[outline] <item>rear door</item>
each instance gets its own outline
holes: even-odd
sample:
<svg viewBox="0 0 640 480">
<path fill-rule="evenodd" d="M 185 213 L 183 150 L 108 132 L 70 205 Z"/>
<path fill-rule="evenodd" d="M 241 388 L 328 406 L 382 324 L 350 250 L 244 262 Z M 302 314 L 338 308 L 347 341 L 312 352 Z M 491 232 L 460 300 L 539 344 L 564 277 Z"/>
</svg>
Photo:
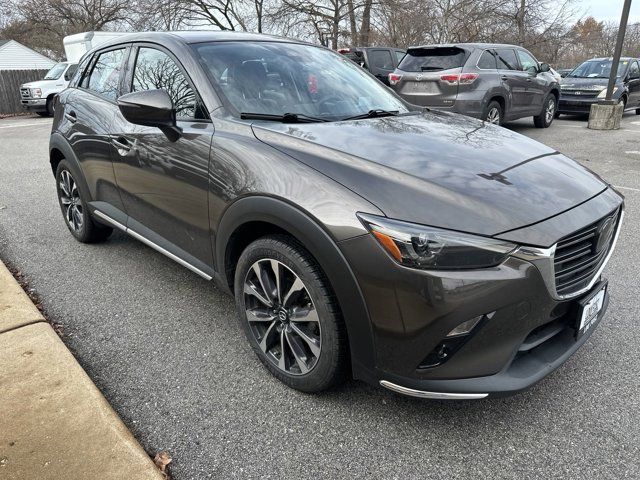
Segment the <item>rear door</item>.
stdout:
<svg viewBox="0 0 640 480">
<path fill-rule="evenodd" d="M 388 75 L 394 71 L 396 63 L 395 62 L 390 49 L 379 49 L 373 48 L 367 50 L 367 64 L 369 71 L 381 81 L 389 86 Z"/>
<path fill-rule="evenodd" d="M 499 48 L 494 50 L 497 59 L 498 69 L 502 83 L 507 93 L 507 97 L 505 116 L 507 118 L 516 118 L 522 116 L 528 115 L 531 109 L 531 101 L 528 96 L 527 89 L 530 82 L 529 74 L 522 71 L 514 48 Z"/>
<path fill-rule="evenodd" d="M 456 100 L 458 92 L 458 82 L 457 77 L 461 72 L 468 55 L 466 51 L 458 47 L 431 47 L 427 48 L 410 48 L 398 67 L 399 73 L 402 77 L 394 88 L 406 101 L 415 105 L 439 107 L 452 107 Z"/>
<path fill-rule="evenodd" d="M 135 125 L 127 121 L 118 110 L 114 115 L 111 139 L 111 144 L 115 146 L 114 167 L 124 204 L 129 217 L 127 226 L 137 233 L 157 244 L 201 270 L 205 270 L 212 260 L 208 213 L 208 170 L 210 150 L 214 130 L 213 125 L 192 82 L 180 63 L 171 53 L 155 45 L 140 44 L 133 46 L 123 87 L 124 92 L 162 89 L 168 92 L 176 109 L 177 125 L 183 132 L 177 141 L 172 141 L 158 128 Z"/>
<path fill-rule="evenodd" d="M 93 200 L 104 203 L 101 208 L 121 222 L 125 222 L 124 210 L 117 186 L 111 161 L 113 150 L 110 140 L 110 128 L 118 111 L 116 100 L 121 90 L 120 79 L 128 54 L 128 46 L 118 46 L 96 53 L 64 107 L 64 121 L 71 125 L 66 135 L 81 164 Z"/>
</svg>

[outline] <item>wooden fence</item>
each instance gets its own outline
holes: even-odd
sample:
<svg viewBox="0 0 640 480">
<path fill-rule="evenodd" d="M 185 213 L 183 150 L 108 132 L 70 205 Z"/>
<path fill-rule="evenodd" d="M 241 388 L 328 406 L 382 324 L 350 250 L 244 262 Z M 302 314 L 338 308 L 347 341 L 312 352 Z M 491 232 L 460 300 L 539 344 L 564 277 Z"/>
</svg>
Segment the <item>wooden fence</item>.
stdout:
<svg viewBox="0 0 640 480">
<path fill-rule="evenodd" d="M 21 104 L 20 91 L 20 86 L 25 83 L 42 79 L 48 70 L 34 70 L 0 70 L 0 114 L 20 113 L 24 111 Z"/>
</svg>

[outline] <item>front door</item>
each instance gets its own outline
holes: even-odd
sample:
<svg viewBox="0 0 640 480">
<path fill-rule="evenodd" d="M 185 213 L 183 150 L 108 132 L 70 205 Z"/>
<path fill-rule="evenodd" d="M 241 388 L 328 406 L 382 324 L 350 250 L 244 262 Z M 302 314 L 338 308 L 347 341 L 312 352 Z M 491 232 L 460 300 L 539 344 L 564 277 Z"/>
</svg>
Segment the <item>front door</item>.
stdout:
<svg viewBox="0 0 640 480">
<path fill-rule="evenodd" d="M 548 81 L 542 73 L 541 75 L 539 64 L 535 58 L 526 51 L 518 49 L 517 52 L 521 70 L 528 75 L 527 82 L 527 101 L 530 107 L 530 113 L 537 116 L 542 110 L 547 88 Z"/>
<path fill-rule="evenodd" d="M 137 45 L 131 52 L 129 64 L 129 74 L 125 81 L 124 91 L 139 91 L 155 89 L 162 89 L 168 92 L 176 109 L 177 125 L 182 131 L 180 137 L 173 141 L 158 128 L 135 125 L 127 121 L 120 112 L 116 113 L 111 131 L 111 142 L 115 146 L 114 167 L 117 181 L 129 219 L 127 226 L 133 231 L 195 266 L 201 268 L 200 262 L 211 266 L 212 256 L 208 215 L 208 166 L 213 133 L 213 126 L 193 85 L 177 59 L 159 47 L 148 45 Z"/>
<path fill-rule="evenodd" d="M 634 60 L 629 67 L 628 82 L 629 95 L 628 106 L 631 107 L 636 107 L 640 106 L 640 68 L 638 62 Z"/>
</svg>

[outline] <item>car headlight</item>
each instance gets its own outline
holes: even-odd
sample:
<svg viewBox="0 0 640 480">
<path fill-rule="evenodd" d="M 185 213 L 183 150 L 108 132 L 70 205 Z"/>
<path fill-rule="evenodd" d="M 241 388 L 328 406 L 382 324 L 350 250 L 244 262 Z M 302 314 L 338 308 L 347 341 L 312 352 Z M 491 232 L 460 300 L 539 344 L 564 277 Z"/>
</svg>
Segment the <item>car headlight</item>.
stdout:
<svg viewBox="0 0 640 480">
<path fill-rule="evenodd" d="M 36 88 L 32 89 L 32 97 L 36 98 L 40 98 L 42 96 L 42 92 L 40 88 Z"/>
<path fill-rule="evenodd" d="M 473 235 L 405 222 L 368 214 L 358 213 L 358 217 L 386 251 L 401 265 L 421 269 L 439 269 L 443 270 L 488 268 L 499 265 L 517 248 L 515 244 L 492 238 Z"/>
<path fill-rule="evenodd" d="M 599 99 L 603 99 L 606 98 L 607 90 L 607 88 L 605 88 L 598 94 L 597 98 Z M 614 87 L 612 94 L 612 97 L 618 91 L 618 87 Z"/>
</svg>

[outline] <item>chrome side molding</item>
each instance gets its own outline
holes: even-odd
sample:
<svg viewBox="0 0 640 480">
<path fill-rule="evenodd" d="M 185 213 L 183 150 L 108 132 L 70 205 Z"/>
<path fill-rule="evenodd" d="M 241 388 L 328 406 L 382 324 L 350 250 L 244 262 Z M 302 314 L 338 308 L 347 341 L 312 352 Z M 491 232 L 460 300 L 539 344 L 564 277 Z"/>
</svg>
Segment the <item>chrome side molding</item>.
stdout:
<svg viewBox="0 0 640 480">
<path fill-rule="evenodd" d="M 466 400 L 470 400 L 486 398 L 489 394 L 487 393 L 456 393 L 432 392 L 417 390 L 397 385 L 391 382 L 384 380 L 380 380 L 380 385 L 388 389 L 401 394 L 419 398 L 432 399 Z"/>
<path fill-rule="evenodd" d="M 207 280 L 211 280 L 212 277 L 196 267 L 174 254 L 140 234 L 129 228 L 105 214 L 99 210 L 94 209 L 93 213 L 113 226 L 119 229 L 157 251 L 197 274 Z"/>
</svg>

